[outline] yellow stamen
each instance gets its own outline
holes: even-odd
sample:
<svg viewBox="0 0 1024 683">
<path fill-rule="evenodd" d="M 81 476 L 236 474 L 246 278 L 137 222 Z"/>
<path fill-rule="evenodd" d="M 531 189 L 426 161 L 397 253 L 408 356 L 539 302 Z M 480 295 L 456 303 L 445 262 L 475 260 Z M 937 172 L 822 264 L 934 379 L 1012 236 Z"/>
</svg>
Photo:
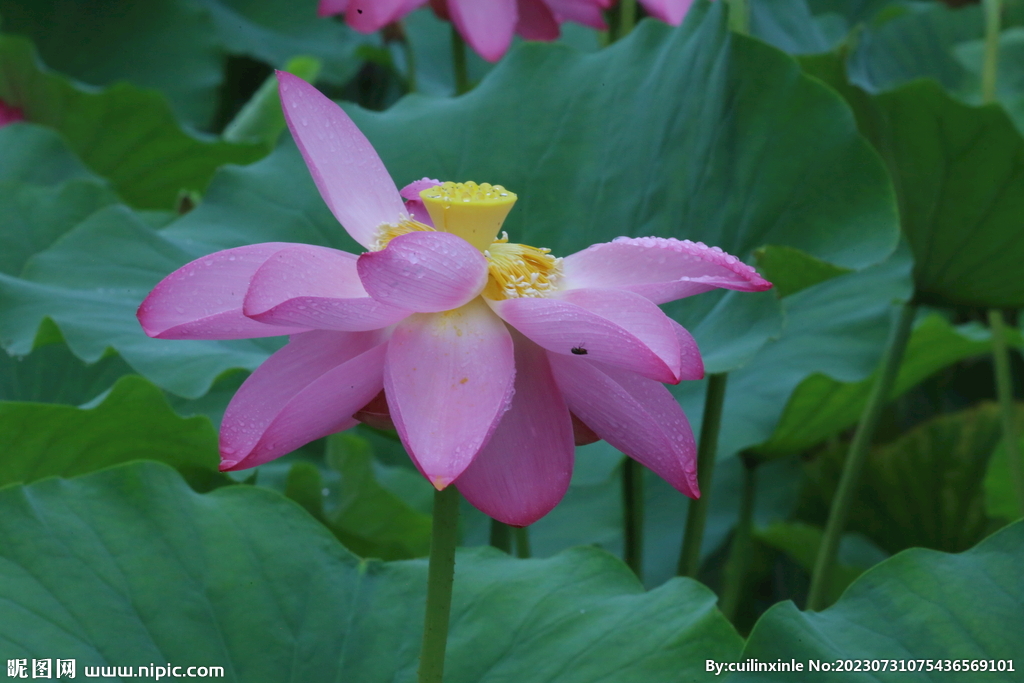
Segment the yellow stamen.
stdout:
<svg viewBox="0 0 1024 683">
<path fill-rule="evenodd" d="M 436 229 L 458 235 L 480 250 L 485 252 L 495 240 L 499 230 L 518 196 L 499 185 L 446 182 L 440 185 L 421 191 L 420 195 Z"/>
<path fill-rule="evenodd" d="M 375 242 L 371 247 L 371 251 L 378 251 L 383 250 L 392 239 L 398 236 L 418 231 L 436 231 L 432 227 L 409 218 L 403 218 L 397 225 L 383 224 L 377 229 L 377 234 Z"/>
<path fill-rule="evenodd" d="M 508 242 L 507 234 L 503 234 L 502 239 L 492 243 L 484 253 L 488 260 L 490 277 L 483 293 L 485 297 L 495 300 L 525 297 L 546 297 L 553 290 L 562 274 L 561 259 L 550 255 L 550 249 L 540 248 Z"/>
</svg>

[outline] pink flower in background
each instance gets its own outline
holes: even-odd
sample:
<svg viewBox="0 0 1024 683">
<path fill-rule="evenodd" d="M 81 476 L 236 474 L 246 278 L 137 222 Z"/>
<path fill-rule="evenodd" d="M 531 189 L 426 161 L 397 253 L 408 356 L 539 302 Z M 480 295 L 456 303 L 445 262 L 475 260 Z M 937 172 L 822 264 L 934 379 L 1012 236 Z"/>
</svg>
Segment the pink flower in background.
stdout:
<svg viewBox="0 0 1024 683">
<path fill-rule="evenodd" d="M 318 6 L 318 15 L 323 17 L 341 14 L 345 14 L 346 23 L 357 30 L 364 33 L 371 33 L 381 29 L 387 24 L 398 20 L 410 12 L 425 4 L 429 0 L 320 0 Z"/>
<path fill-rule="evenodd" d="M 10 106 L 0 100 L 0 126 L 2 126 L 24 120 L 21 108 Z"/>
<path fill-rule="evenodd" d="M 499 60 L 509 48 L 514 33 L 528 40 L 551 41 L 560 37 L 560 23 L 571 21 L 602 30 L 607 28 L 602 12 L 613 5 L 615 0 L 320 0 L 318 10 L 320 17 L 345 13 L 347 24 L 364 33 L 372 33 L 397 20 L 428 2 L 440 18 L 452 21 L 466 42 L 485 59 L 492 62 Z M 639 0 L 648 14 L 672 25 L 680 24 L 694 0 Z"/>
<path fill-rule="evenodd" d="M 639 0 L 640 4 L 643 6 L 647 13 L 654 17 L 671 25 L 676 26 L 681 24 L 686 14 L 695 0 Z"/>
<path fill-rule="evenodd" d="M 441 18 L 452 21 L 468 44 L 485 59 L 493 62 L 501 58 L 509 48 L 513 35 L 517 34 L 528 40 L 550 41 L 559 38 L 561 22 L 572 21 L 600 29 L 606 28 L 602 13 L 614 0 L 429 0 L 436 14 Z M 370 33 L 378 30 L 428 2 L 428 0 L 319 0 L 318 14 L 325 16 L 344 13 L 348 24 L 361 32 Z"/>
<path fill-rule="evenodd" d="M 186 264 L 159 283 L 139 308 L 138 317 L 148 336 L 176 339 L 229 339 L 290 334 L 290 342 L 252 373 L 229 404 L 219 433 L 223 471 L 257 466 L 313 440 L 356 424 L 356 415 L 370 423 L 392 422 L 419 471 L 438 489 L 454 483 L 477 508 L 508 524 L 527 525 L 542 517 L 562 498 L 569 484 L 574 459 L 574 421 L 648 467 L 686 495 L 698 496 L 694 439 L 685 415 L 663 384 L 703 377 L 703 364 L 693 337 L 658 308 L 658 304 L 717 288 L 758 291 L 772 287 L 751 268 L 718 249 L 698 243 L 660 238 L 620 238 L 559 259 L 544 250 L 512 242 L 498 232 L 517 197 L 498 185 L 420 180 L 399 191 L 370 143 L 339 107 L 296 76 L 278 72 L 281 98 L 290 129 L 326 204 L 353 238 L 368 250 L 360 255 L 304 244 L 270 243 L 227 249 Z"/>
</svg>

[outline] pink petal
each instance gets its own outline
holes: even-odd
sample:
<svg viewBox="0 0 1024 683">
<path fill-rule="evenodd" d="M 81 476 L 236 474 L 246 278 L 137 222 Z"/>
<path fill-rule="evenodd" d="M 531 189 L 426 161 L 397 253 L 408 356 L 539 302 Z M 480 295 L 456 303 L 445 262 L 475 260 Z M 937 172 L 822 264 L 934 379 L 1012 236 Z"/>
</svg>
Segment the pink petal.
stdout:
<svg viewBox="0 0 1024 683">
<path fill-rule="evenodd" d="M 600 437 L 576 416 L 571 414 L 574 436 L 575 446 L 587 445 L 599 441 Z"/>
<path fill-rule="evenodd" d="M 265 243 L 219 251 L 186 264 L 163 279 L 142 302 L 136 314 L 147 336 L 168 339 L 235 339 L 276 336 L 306 331 L 304 326 L 283 327 L 264 324 L 243 316 L 243 301 L 251 279 L 260 266 L 275 253 L 293 245 L 286 243 Z"/>
<path fill-rule="evenodd" d="M 381 430 L 394 430 L 395 426 L 389 411 L 385 392 L 382 389 L 377 396 L 353 415 L 355 419 L 376 429 Z"/>
<path fill-rule="evenodd" d="M 696 474 L 696 446 L 690 425 L 679 405 L 663 385 L 639 376 L 580 358 L 576 359 L 549 353 L 552 370 L 570 410 L 599 436 L 617 449 L 648 467 L 679 491 L 691 497 L 700 497 Z"/>
<path fill-rule="evenodd" d="M 383 223 L 396 224 L 405 213 L 404 206 L 394 183 L 373 147 L 342 109 L 300 78 L 282 71 L 277 71 L 282 107 L 292 135 L 324 200 L 334 215 L 356 241 L 369 249 L 375 240 L 377 228 Z"/>
<path fill-rule="evenodd" d="M 251 468 L 286 454 L 313 440 L 356 425 L 352 415 L 370 401 L 382 388 L 382 371 L 387 339 L 378 332 L 349 333 L 313 331 L 293 336 L 288 345 L 275 353 L 248 378 L 232 399 L 225 413 L 220 432 L 221 471 Z"/>
<path fill-rule="evenodd" d="M 546 41 L 552 41 L 558 39 L 560 32 L 557 20 L 551 9 L 545 4 L 544 0 L 517 0 L 518 20 L 515 32 L 527 40 Z"/>
<path fill-rule="evenodd" d="M 411 4 L 408 0 L 349 0 L 346 15 L 346 23 L 354 29 L 363 33 L 373 33 L 388 24 L 399 19 L 420 4 L 424 4 L 426 0 Z"/>
<path fill-rule="evenodd" d="M 695 0 L 640 0 L 645 10 L 652 16 L 674 26 L 681 24 L 683 19 Z"/>
<path fill-rule="evenodd" d="M 4 101 L 0 100 L 0 127 L 13 123 L 19 122 L 24 120 L 24 116 L 22 110 L 18 107 L 7 105 Z"/>
<path fill-rule="evenodd" d="M 516 526 L 528 526 L 550 512 L 564 496 L 571 479 L 574 455 L 573 427 L 568 410 L 554 379 L 544 350 L 513 331 L 515 347 L 515 391 L 510 408 L 502 417 L 491 438 L 468 467 L 455 482 L 460 492 L 477 508 L 497 520 Z"/>
<path fill-rule="evenodd" d="M 488 281 L 488 264 L 483 254 L 463 239 L 455 235 L 441 232 L 414 232 L 394 237 L 385 249 L 375 252 L 366 252 L 358 258 L 358 273 L 364 287 L 372 298 L 389 305 L 422 313 L 446 311 L 460 307 L 478 296 Z"/>
<path fill-rule="evenodd" d="M 433 222 L 419 194 L 422 190 L 441 185 L 441 181 L 430 179 L 425 177 L 406 186 L 400 191 L 401 196 L 406 199 L 405 207 L 411 218 L 434 228 Z"/>
<path fill-rule="evenodd" d="M 716 247 L 708 247 L 702 243 L 671 238 L 644 237 L 640 238 L 620 238 L 608 243 L 597 244 L 563 259 L 564 281 L 566 288 L 603 288 L 622 289 L 638 293 L 659 304 L 718 288 L 732 289 L 742 291 L 765 291 L 773 286 L 761 277 L 754 269 Z"/>
<path fill-rule="evenodd" d="M 669 320 L 676 334 L 681 353 L 680 381 L 690 381 L 703 379 L 705 372 L 703 360 L 696 342 L 690 333 L 681 325 L 670 318 Z"/>
<path fill-rule="evenodd" d="M 448 14 L 462 36 L 471 47 L 485 60 L 494 62 L 500 59 L 509 48 L 518 20 L 516 0 L 448 0 L 447 5 Z"/>
<path fill-rule="evenodd" d="M 340 14 L 345 12 L 349 2 L 349 0 L 320 0 L 317 12 L 318 16 L 325 17 Z"/>
<path fill-rule="evenodd" d="M 425 177 L 407 185 L 400 190 L 400 195 L 407 200 L 420 200 L 420 191 L 444 184 L 441 181 Z"/>
<path fill-rule="evenodd" d="M 610 6 L 610 2 L 603 2 L 599 0 L 545 0 L 559 22 L 573 21 L 600 30 L 604 30 L 608 28 L 604 20 L 603 9 Z"/>
<path fill-rule="evenodd" d="M 617 290 L 582 289 L 563 292 L 556 298 L 519 298 L 488 302 L 501 318 L 536 343 L 554 353 L 573 355 L 572 349 L 586 350 L 586 358 L 603 362 L 662 382 L 679 383 L 681 368 L 681 352 L 677 335 L 669 319 L 657 306 L 638 294 Z"/>
<path fill-rule="evenodd" d="M 464 471 L 490 437 L 511 400 L 515 372 L 512 339 L 504 324 L 477 298 L 461 308 L 443 313 L 414 315 L 398 324 L 389 343 L 384 375 L 384 384 L 391 415 L 403 443 L 422 473 L 439 489 L 449 484 Z"/>
<path fill-rule="evenodd" d="M 362 285 L 357 272 L 357 257 L 342 251 L 310 245 L 291 245 L 270 257 L 254 275 L 244 300 L 243 313 L 252 319 L 275 325 L 301 325 L 307 328 L 346 331 L 363 331 L 379 329 L 395 323 L 412 312 L 376 301 L 368 295 Z"/>
</svg>

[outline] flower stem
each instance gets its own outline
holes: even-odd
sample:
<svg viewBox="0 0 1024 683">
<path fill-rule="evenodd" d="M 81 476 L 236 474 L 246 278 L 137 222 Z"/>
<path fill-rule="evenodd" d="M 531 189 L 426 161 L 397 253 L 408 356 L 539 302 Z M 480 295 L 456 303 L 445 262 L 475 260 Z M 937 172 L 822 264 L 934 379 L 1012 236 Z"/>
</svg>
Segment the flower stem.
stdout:
<svg viewBox="0 0 1024 683">
<path fill-rule="evenodd" d="M 418 683 L 442 683 L 453 587 L 460 497 L 457 488 L 451 485 L 440 491 L 435 491 L 433 507 L 432 534 L 429 564 L 425 622 L 418 674 Z"/>
<path fill-rule="evenodd" d="M 512 554 L 512 529 L 507 525 L 495 519 L 491 519 L 490 524 L 490 529 L 489 544 L 494 547 L 510 555 Z"/>
<path fill-rule="evenodd" d="M 1010 474 L 1020 514 L 1024 517 L 1024 469 L 1021 462 L 1018 439 L 1015 427 L 1015 410 L 1009 352 L 1007 347 L 1005 325 L 1002 313 L 999 309 L 990 309 L 988 313 L 992 336 L 997 395 L 1001 410 L 1003 434 Z"/>
<path fill-rule="evenodd" d="M 406 71 L 405 80 L 406 88 L 408 93 L 413 93 L 417 92 L 417 80 L 415 51 L 407 36 L 403 34 L 402 47 L 406 63 Z"/>
<path fill-rule="evenodd" d="M 996 101 L 996 94 L 999 44 L 1001 27 L 1002 0 L 983 0 L 985 23 L 984 58 L 982 72 L 982 98 L 984 103 L 990 103 Z"/>
<path fill-rule="evenodd" d="M 913 324 L 917 305 L 908 301 L 901 308 L 890 334 L 880 367 L 849 449 L 837 490 L 833 498 L 829 516 L 814 568 L 806 608 L 817 612 L 826 606 L 827 596 L 826 588 L 830 583 L 839 545 L 855 495 L 861 472 L 865 464 L 879 419 L 890 395 Z"/>
<path fill-rule="evenodd" d="M 529 533 L 528 527 L 515 527 L 512 529 L 516 546 L 516 557 L 523 559 L 527 559 L 531 557 L 531 551 Z"/>
<path fill-rule="evenodd" d="M 642 581 L 643 575 L 642 561 L 643 557 L 644 501 L 643 468 L 639 463 L 628 457 L 624 461 L 622 477 L 622 493 L 623 509 L 624 561 Z"/>
<path fill-rule="evenodd" d="M 750 29 L 750 9 L 749 0 L 727 0 L 729 8 L 729 28 L 736 33 L 744 35 L 749 35 Z"/>
<path fill-rule="evenodd" d="M 465 42 L 460 34 L 454 24 L 451 25 L 451 39 L 453 66 L 455 85 L 455 96 L 462 95 L 470 90 Z"/>
<path fill-rule="evenodd" d="M 1002 313 L 999 309 L 989 309 L 988 316 L 992 335 L 994 363 L 997 395 L 1001 410 L 1003 435 L 1011 478 L 1020 513 L 1024 516 L 1024 470 L 1021 463 L 1015 423 L 1012 381 L 1009 353 L 1006 341 L 1005 325 Z M 1001 26 L 1002 0 L 983 0 L 985 23 L 984 59 L 982 73 L 982 98 L 984 103 L 996 102 L 999 45 Z"/>
<path fill-rule="evenodd" d="M 752 548 L 752 539 L 753 517 L 756 489 L 756 477 L 758 461 L 751 457 L 743 456 L 744 471 L 742 497 L 739 520 L 735 530 L 730 551 L 730 557 L 726 568 L 721 611 L 731 621 L 735 621 L 735 615 L 743 588 Z"/>
<path fill-rule="evenodd" d="M 615 40 L 619 40 L 625 37 L 634 28 L 636 21 L 636 0 L 620 0 L 618 11 L 618 17 Z"/>
<path fill-rule="evenodd" d="M 708 376 L 704 412 L 698 448 L 698 482 L 701 492 L 701 498 L 690 501 L 689 506 L 684 537 L 677 570 L 677 575 L 695 578 L 699 569 L 702 542 L 708 509 L 726 386 L 727 373 L 717 373 Z"/>
</svg>

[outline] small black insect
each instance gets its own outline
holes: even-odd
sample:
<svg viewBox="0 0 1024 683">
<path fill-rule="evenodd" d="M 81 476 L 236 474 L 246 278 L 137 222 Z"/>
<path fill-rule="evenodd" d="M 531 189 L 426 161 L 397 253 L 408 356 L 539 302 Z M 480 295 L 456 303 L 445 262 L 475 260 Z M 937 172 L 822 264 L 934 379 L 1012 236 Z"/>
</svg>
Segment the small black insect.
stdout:
<svg viewBox="0 0 1024 683">
<path fill-rule="evenodd" d="M 571 353 L 577 355 L 587 355 L 588 351 L 584 348 L 582 344 L 576 346 L 571 349 Z"/>
</svg>

